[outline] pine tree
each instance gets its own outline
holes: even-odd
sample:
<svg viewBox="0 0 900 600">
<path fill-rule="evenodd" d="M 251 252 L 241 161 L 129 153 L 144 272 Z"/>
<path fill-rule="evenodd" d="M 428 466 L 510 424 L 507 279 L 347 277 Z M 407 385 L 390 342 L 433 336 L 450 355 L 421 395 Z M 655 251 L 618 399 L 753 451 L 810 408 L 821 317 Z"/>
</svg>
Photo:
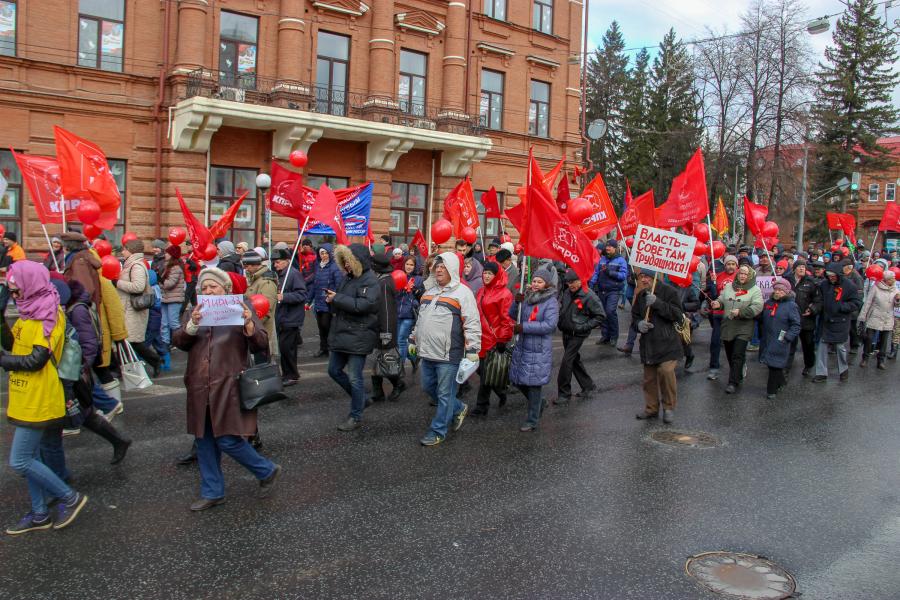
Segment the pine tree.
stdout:
<svg viewBox="0 0 900 600">
<path fill-rule="evenodd" d="M 892 104 L 891 95 L 900 81 L 900 73 L 895 72 L 898 56 L 895 39 L 888 31 L 883 20 L 878 17 L 875 0 L 848 0 L 847 9 L 836 23 L 832 44 L 825 51 L 827 64 L 820 64 L 818 75 L 818 95 L 814 113 L 817 126 L 815 180 L 817 189 L 832 187 L 841 177 L 849 178 L 852 171 L 875 171 L 884 169 L 892 162 L 887 148 L 877 144 L 877 139 L 897 132 L 900 119 L 900 109 Z M 824 210 L 826 206 L 816 206 L 816 213 Z M 843 210 L 847 209 L 845 195 Z"/>
<path fill-rule="evenodd" d="M 625 103 L 622 121 L 623 137 L 621 146 L 622 166 L 623 175 L 627 178 L 634 195 L 641 194 L 653 187 L 655 180 L 655 169 L 653 165 L 653 140 L 649 135 L 640 131 L 647 128 L 649 110 L 650 90 L 649 71 L 650 55 L 644 48 L 636 55 L 633 67 L 629 70 L 625 90 Z M 619 197 L 613 197 L 614 201 L 619 202 Z"/>
<path fill-rule="evenodd" d="M 607 122 L 607 131 L 604 137 L 591 143 L 591 159 L 597 172 L 602 173 L 612 198 L 622 197 L 624 190 L 624 180 L 622 176 L 621 150 L 622 146 L 622 119 L 625 106 L 625 93 L 628 59 L 624 53 L 625 43 L 617 21 L 613 21 L 603 37 L 602 44 L 588 60 L 587 102 L 586 110 L 588 122 L 598 118 Z"/>
</svg>

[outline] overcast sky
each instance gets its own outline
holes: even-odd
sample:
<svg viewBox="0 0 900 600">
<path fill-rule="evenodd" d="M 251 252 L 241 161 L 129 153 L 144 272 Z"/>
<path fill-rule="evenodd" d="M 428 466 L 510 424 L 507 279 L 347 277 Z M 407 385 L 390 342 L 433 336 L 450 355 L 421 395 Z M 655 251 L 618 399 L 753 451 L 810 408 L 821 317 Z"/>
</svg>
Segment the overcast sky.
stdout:
<svg viewBox="0 0 900 600">
<path fill-rule="evenodd" d="M 591 0 L 588 42 L 589 49 L 596 48 L 612 20 L 617 20 L 622 30 L 627 48 L 646 46 L 656 46 L 670 28 L 674 27 L 677 34 L 685 41 L 707 37 L 706 27 L 719 32 L 727 28 L 730 33 L 739 30 L 740 15 L 747 5 L 747 0 Z M 841 12 L 846 7 L 837 0 L 806 0 L 806 17 L 810 19 Z M 828 33 L 808 37 L 819 60 L 824 61 L 824 48 L 831 43 L 832 34 L 837 17 L 831 17 L 832 28 Z M 890 21 L 900 18 L 900 0 L 894 0 L 887 13 Z M 900 86 L 894 93 L 894 99 L 900 102 Z M 628 52 L 631 58 L 636 54 L 636 50 Z M 883 15 L 884 7 L 879 7 L 879 13 Z"/>
</svg>

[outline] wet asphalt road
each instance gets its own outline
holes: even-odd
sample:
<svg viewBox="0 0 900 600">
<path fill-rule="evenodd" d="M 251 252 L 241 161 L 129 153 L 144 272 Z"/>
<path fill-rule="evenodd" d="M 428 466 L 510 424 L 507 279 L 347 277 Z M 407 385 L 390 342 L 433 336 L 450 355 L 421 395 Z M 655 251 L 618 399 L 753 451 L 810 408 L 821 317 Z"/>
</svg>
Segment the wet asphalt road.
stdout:
<svg viewBox="0 0 900 600">
<path fill-rule="evenodd" d="M 724 396 L 724 382 L 705 379 L 707 327 L 697 333 L 695 374 L 679 374 L 679 406 L 673 426 L 635 421 L 633 414 L 642 407 L 639 360 L 587 342 L 584 355 L 602 393 L 590 401 L 546 411 L 537 434 L 518 433 L 524 414 L 523 397 L 513 394 L 505 411 L 466 420 L 462 430 L 434 449 L 418 446 L 433 411 L 415 385 L 398 402 L 367 409 L 364 428 L 348 434 L 335 430 L 350 404 L 326 375 L 324 359 L 309 358 L 315 342 L 309 322 L 301 355 L 303 384 L 292 389 L 294 399 L 262 409 L 260 421 L 265 453 L 285 468 L 273 498 L 255 500 L 256 480 L 229 459 L 224 459 L 228 499 L 224 505 L 200 514 L 187 511 L 199 488 L 196 467 L 176 467 L 172 460 L 191 445 L 184 426 L 183 389 L 179 375 L 168 375 L 150 393 L 129 395 L 125 413 L 114 422 L 136 440 L 123 465 L 109 467 L 110 446 L 89 432 L 66 440 L 67 458 L 78 488 L 91 496 L 87 508 L 71 529 L 0 537 L 0 598 L 54 599 L 311 598 L 527 598 L 670 599 L 715 598 L 684 574 L 684 559 L 701 551 L 730 550 L 765 555 L 795 575 L 804 599 L 900 599 L 900 420 L 898 364 L 885 371 L 852 367 L 850 383 L 813 385 L 795 371 L 778 401 L 765 400 L 765 367 L 753 363 L 742 395 Z M 12 523 L 28 509 L 26 485 L 6 466 L 0 472 L 0 524 Z M 722 446 L 703 450 L 666 447 L 648 439 L 649 434 L 664 427 L 719 436 Z M 5 463 L 12 431 L 4 419 L 0 429 Z M 556 395 L 553 383 L 544 390 L 548 399 Z"/>
</svg>

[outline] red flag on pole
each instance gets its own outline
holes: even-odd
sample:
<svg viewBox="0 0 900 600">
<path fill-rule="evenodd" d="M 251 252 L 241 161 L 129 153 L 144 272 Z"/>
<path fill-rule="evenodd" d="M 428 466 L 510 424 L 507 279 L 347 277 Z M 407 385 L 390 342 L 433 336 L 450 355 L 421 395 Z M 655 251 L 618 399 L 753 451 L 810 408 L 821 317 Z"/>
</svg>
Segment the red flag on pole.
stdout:
<svg viewBox="0 0 900 600">
<path fill-rule="evenodd" d="M 118 214 L 121 198 L 114 178 L 108 167 L 106 156 L 98 146 L 58 126 L 53 126 L 60 172 L 62 195 L 69 200 L 79 200 L 92 199 L 97 202 L 101 210 L 100 218 L 93 224 L 105 230 L 113 228 L 118 220 Z M 67 220 L 78 220 L 74 212 L 69 218 L 67 209 Z"/>
<path fill-rule="evenodd" d="M 245 191 L 225 212 L 209 229 L 210 234 L 213 240 L 225 237 L 226 233 L 230 230 L 233 225 L 237 213 L 248 192 Z"/>
<path fill-rule="evenodd" d="M 652 227 L 656 227 L 655 212 L 655 202 L 652 189 L 634 199 L 627 206 L 619 220 L 619 225 L 622 235 L 626 236 L 635 235 L 639 223 Z"/>
<path fill-rule="evenodd" d="M 44 224 L 62 222 L 61 202 L 63 202 L 60 185 L 60 172 L 58 162 L 52 157 L 21 155 L 10 149 L 20 171 L 24 182 L 28 188 L 40 222 Z M 75 211 L 70 205 L 67 210 Z"/>
<path fill-rule="evenodd" d="M 623 209 L 627 208 L 631 203 L 633 199 L 632 193 L 630 189 L 630 184 L 626 178 L 626 187 L 624 200 L 623 205 Z"/>
<path fill-rule="evenodd" d="M 578 178 L 582 175 L 586 173 L 586 170 L 581 169 L 577 164 L 573 168 L 573 173 L 571 179 L 571 184 L 578 184 Z"/>
<path fill-rule="evenodd" d="M 745 196 L 744 201 L 744 208 L 745 220 L 747 228 L 755 237 L 760 238 L 764 237 L 762 230 L 767 218 L 768 208 L 752 202 Z"/>
<path fill-rule="evenodd" d="M 429 255 L 426 241 L 421 229 L 418 229 L 413 237 L 411 244 L 417 248 L 421 257 L 426 257 Z"/>
<path fill-rule="evenodd" d="M 900 232 L 900 204 L 893 202 L 888 205 L 883 216 L 878 228 L 878 231 L 891 231 Z"/>
<path fill-rule="evenodd" d="M 271 186 L 266 199 L 268 208 L 273 212 L 299 220 L 305 218 L 304 206 L 303 179 L 302 174 L 286 169 L 273 160 L 271 168 Z"/>
<path fill-rule="evenodd" d="M 722 198 L 719 197 L 714 217 L 711 222 L 712 229 L 720 236 L 729 229 L 729 220 Z"/>
<path fill-rule="evenodd" d="M 468 227 L 476 229 L 481 225 L 470 180 L 467 176 L 445 197 L 443 217 L 454 224 L 454 237 L 461 238 L 462 230 Z"/>
<path fill-rule="evenodd" d="M 851 243 L 855 246 L 857 241 L 855 236 L 856 224 L 856 219 L 851 214 L 845 213 L 839 213 L 841 229 L 845 235 L 849 238 Z"/>
<path fill-rule="evenodd" d="M 481 196 L 481 203 L 485 209 L 485 218 L 501 218 L 501 212 L 499 206 L 497 193 L 494 186 L 491 186 L 491 188 Z"/>
<path fill-rule="evenodd" d="M 837 230 L 842 229 L 841 218 L 841 213 L 830 212 L 826 212 L 827 227 L 831 230 Z"/>
<path fill-rule="evenodd" d="M 350 242 L 345 232 L 342 218 L 339 209 L 339 203 L 333 191 L 327 185 L 323 184 L 318 191 L 317 197 L 309 211 L 308 216 L 311 221 L 317 221 L 331 228 L 335 233 L 336 239 L 338 244 L 346 244 Z"/>
<path fill-rule="evenodd" d="M 213 243 L 213 238 L 209 230 L 201 223 L 196 218 L 188 208 L 179 190 L 176 187 L 175 192 L 184 218 L 191 244 L 195 257 L 202 256 L 208 244 Z"/>
<path fill-rule="evenodd" d="M 593 208 L 593 214 L 578 225 L 583 232 L 597 232 L 597 238 L 604 235 L 616 227 L 618 221 L 616 213 L 604 183 L 602 176 L 598 173 L 582 192 L 581 197 L 587 199 Z"/>
<path fill-rule="evenodd" d="M 563 167 L 565 162 L 565 158 L 562 158 L 557 164 L 550 172 L 543 176 L 541 180 L 546 188 L 552 190 L 559 174 Z"/>
<path fill-rule="evenodd" d="M 706 218 L 709 214 L 709 207 L 704 164 L 701 150 L 699 148 L 687 163 L 684 171 L 674 178 L 668 199 L 660 207 L 660 214 L 656 224 L 661 228 L 672 228 L 694 223 Z"/>
<path fill-rule="evenodd" d="M 568 180 L 564 175 L 559 181 L 557 187 L 556 204 L 561 213 L 565 213 L 567 210 L 569 201 L 571 200 L 571 195 Z"/>
</svg>

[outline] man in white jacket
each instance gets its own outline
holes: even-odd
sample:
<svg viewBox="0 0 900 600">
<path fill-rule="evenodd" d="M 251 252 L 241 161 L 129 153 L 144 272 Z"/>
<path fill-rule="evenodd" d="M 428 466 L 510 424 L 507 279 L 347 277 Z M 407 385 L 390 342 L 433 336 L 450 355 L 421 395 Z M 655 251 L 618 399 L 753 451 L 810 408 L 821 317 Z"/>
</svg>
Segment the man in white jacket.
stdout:
<svg viewBox="0 0 900 600">
<path fill-rule="evenodd" d="M 429 278 L 424 282 L 425 291 L 420 301 L 419 315 L 415 328 L 410 337 L 415 346 L 421 367 L 422 387 L 437 404 L 437 409 L 429 431 L 420 441 L 423 446 L 434 446 L 445 440 L 451 423 L 454 431 L 460 428 L 469 408 L 457 398 L 456 375 L 462 358 L 477 362 L 481 341 L 481 323 L 476 301 L 470 289 L 460 282 L 461 265 L 457 253 L 445 252 L 436 257 Z"/>
</svg>

